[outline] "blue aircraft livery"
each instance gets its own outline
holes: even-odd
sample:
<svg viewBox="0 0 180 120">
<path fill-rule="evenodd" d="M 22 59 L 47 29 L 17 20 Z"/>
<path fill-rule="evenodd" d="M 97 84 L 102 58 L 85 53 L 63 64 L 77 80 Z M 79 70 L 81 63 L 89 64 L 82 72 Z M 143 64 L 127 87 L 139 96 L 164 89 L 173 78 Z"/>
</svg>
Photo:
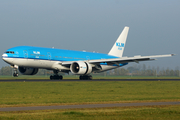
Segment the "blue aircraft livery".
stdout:
<svg viewBox="0 0 180 120">
<path fill-rule="evenodd" d="M 125 27 L 124 29 L 111 49 L 108 54 L 97 53 L 93 52 L 77 51 L 60 49 L 50 48 L 36 47 L 26 46 L 22 46 L 14 47 L 9 49 L 2 55 L 2 59 L 7 63 L 11 65 L 14 69 L 14 73 L 13 75 L 14 77 L 18 77 L 19 72 L 24 75 L 33 75 L 37 74 L 38 70 L 41 69 L 45 69 L 52 70 L 55 74 L 50 76 L 50 79 L 63 79 L 63 77 L 64 76 L 57 74 L 61 72 L 63 73 L 67 73 L 71 72 L 72 74 L 79 75 L 79 79 L 92 79 L 91 73 L 96 73 L 103 72 L 109 70 L 118 68 L 128 64 L 130 62 L 138 62 L 142 61 L 155 60 L 154 58 L 163 57 L 169 57 L 174 55 L 172 54 L 163 55 L 145 56 L 123 57 L 122 57 L 124 49 L 121 49 L 120 51 L 116 49 L 116 47 L 123 48 L 125 47 L 125 44 L 129 28 L 130 27 Z"/>
<path fill-rule="evenodd" d="M 124 43 L 122 43 L 116 42 L 116 46 L 120 47 L 124 47 Z"/>
<path fill-rule="evenodd" d="M 116 46 L 118 47 L 118 50 L 122 50 L 122 47 L 126 46 L 123 44 L 125 43 L 122 43 L 116 42 Z"/>
</svg>

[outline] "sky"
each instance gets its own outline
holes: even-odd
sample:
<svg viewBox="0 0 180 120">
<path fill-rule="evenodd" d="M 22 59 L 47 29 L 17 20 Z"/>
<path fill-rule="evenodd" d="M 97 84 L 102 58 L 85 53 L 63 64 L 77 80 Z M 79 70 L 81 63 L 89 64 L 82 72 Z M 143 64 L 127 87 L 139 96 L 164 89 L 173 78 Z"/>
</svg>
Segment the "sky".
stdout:
<svg viewBox="0 0 180 120">
<path fill-rule="evenodd" d="M 169 54 L 174 53 L 178 55 L 168 58 L 160 58 L 156 61 L 145 62 L 141 62 L 138 64 L 145 64 L 151 66 L 175 69 L 177 65 L 180 66 L 180 47 L 179 49 L 180 42 L 180 1 L 178 0 L 105 0 L 0 0 L 0 54 L 2 54 L 8 49 L 12 47 L 24 45 L 32 46 L 45 47 L 51 48 L 52 47 L 63 49 L 86 51 L 91 52 L 95 51 L 101 53 L 108 53 L 125 26 L 131 27 L 130 28 L 123 56 L 132 57 L 136 55 L 140 55 L 144 56 L 153 55 Z M 0 67 L 9 65 L 0 58 Z"/>
</svg>

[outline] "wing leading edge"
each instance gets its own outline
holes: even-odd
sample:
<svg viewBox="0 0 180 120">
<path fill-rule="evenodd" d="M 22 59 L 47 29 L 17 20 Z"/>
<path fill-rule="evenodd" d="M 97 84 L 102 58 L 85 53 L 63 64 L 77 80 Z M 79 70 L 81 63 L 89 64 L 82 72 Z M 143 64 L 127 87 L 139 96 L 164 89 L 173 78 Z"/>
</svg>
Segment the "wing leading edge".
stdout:
<svg viewBox="0 0 180 120">
<path fill-rule="evenodd" d="M 119 58 L 107 59 L 103 59 L 91 60 L 87 60 L 85 61 L 91 64 L 97 64 L 104 63 L 111 64 L 115 64 L 119 65 L 121 63 L 125 63 L 134 62 L 138 63 L 142 61 L 157 60 L 154 58 L 169 57 L 176 55 L 174 54 L 168 54 L 164 55 L 160 55 L 146 56 L 142 56 L 126 57 Z M 75 61 L 69 61 L 67 62 L 63 62 L 60 64 L 66 66 L 71 64 Z"/>
</svg>

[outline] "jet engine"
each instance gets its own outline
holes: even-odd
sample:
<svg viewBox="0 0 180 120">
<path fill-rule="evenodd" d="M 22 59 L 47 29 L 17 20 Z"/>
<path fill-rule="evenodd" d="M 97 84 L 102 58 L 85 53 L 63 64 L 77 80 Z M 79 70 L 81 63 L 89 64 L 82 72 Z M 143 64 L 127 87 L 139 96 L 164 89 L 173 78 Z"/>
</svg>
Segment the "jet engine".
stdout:
<svg viewBox="0 0 180 120">
<path fill-rule="evenodd" d="M 21 74 L 26 75 L 33 75 L 37 74 L 38 70 L 38 68 L 28 68 L 24 67 L 20 67 L 18 68 Z"/>
<path fill-rule="evenodd" d="M 92 67 L 89 63 L 81 61 L 76 61 L 78 62 L 73 62 L 70 67 L 70 69 L 73 74 L 82 75 L 87 75 L 91 73 L 92 71 Z"/>
</svg>

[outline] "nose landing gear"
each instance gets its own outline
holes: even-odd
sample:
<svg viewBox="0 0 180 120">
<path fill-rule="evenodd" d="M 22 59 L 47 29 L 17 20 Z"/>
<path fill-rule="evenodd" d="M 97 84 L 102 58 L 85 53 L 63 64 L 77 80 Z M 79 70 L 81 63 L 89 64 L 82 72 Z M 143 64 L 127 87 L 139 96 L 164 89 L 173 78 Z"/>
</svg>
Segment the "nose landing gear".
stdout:
<svg viewBox="0 0 180 120">
<path fill-rule="evenodd" d="M 13 69 L 14 67 L 14 71 L 13 75 L 14 77 L 18 77 L 18 71 L 17 73 L 18 69 L 18 66 L 14 65 Z"/>
<path fill-rule="evenodd" d="M 18 73 L 13 73 L 14 78 L 15 77 L 18 77 Z"/>
</svg>

